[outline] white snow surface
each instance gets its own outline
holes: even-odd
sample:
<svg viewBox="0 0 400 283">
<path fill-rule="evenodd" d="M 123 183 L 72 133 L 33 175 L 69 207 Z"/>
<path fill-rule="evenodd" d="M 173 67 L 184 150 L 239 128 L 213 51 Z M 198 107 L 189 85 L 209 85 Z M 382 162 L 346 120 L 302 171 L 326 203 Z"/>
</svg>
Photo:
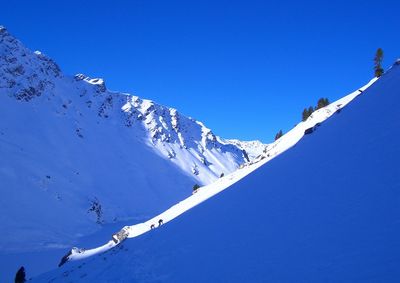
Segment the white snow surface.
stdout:
<svg viewBox="0 0 400 283">
<path fill-rule="evenodd" d="M 174 219 L 194 207 L 231 186 L 258 168 L 284 152 L 296 144 L 304 135 L 306 130 L 312 128 L 316 129 L 319 125 L 339 110 L 339 111 L 376 81 L 376 77 L 368 83 L 357 90 L 334 102 L 327 106 L 317 110 L 305 121 L 300 123 L 291 130 L 276 141 L 268 146 L 266 151 L 261 153 L 258 158 L 245 164 L 238 170 L 228 175 L 223 177 L 212 183 L 199 189 L 197 192 L 158 215 L 145 222 L 129 226 L 123 228 L 130 232 L 128 238 L 133 238 L 141 235 L 151 230 L 152 225 L 158 226 L 158 222 L 161 218 L 164 224 Z M 69 258 L 71 261 L 83 259 L 103 252 L 116 246 L 112 240 L 104 245 L 93 249 L 85 250 L 81 253 L 72 254 Z"/>
<path fill-rule="evenodd" d="M 128 226 L 130 239 L 150 231 L 150 225 L 162 218 L 165 224 L 202 202 L 227 188 L 294 145 L 303 137 L 305 129 L 313 127 L 325 120 L 360 94 L 358 90 L 316 112 L 306 121 L 299 124 L 275 143 L 268 145 L 265 154 L 260 155 L 266 148 L 260 143 L 225 140 L 217 136 L 200 122 L 182 115 L 178 111 L 132 95 L 108 90 L 103 80 L 90 78 L 81 74 L 72 77 L 63 74 L 56 63 L 41 53 L 28 50 L 4 28 L 0 28 L 0 141 L 0 189 L 2 196 L 0 200 L 0 218 L 2 230 L 0 238 L 0 262 L 5 263 L 12 253 L 57 249 L 63 252 L 75 244 L 79 238 L 99 231 L 107 223 L 125 221 L 138 224 Z M 102 253 L 117 245 L 110 241 L 103 245 L 71 256 L 71 260 L 77 260 Z M 194 182 L 203 185 L 196 194 L 184 199 L 191 192 Z M 373 83 L 375 79 L 360 89 L 364 90 Z M 249 163 L 242 149 L 248 150 Z M 13 267 L 6 271 L 14 273 L 17 268 Z M 165 210 L 181 199 L 185 200 Z M 222 178 L 218 178 L 222 172 L 226 175 Z"/>
<path fill-rule="evenodd" d="M 322 109 L 317 111 L 306 121 L 298 124 L 295 128 L 271 145 L 265 155 L 212 184 L 203 187 L 195 194 L 146 222 L 127 227 L 131 238 L 105 253 L 80 261 L 67 263 L 61 268 L 34 278 L 32 282 L 252 282 L 375 282 L 380 280 L 395 283 L 400 274 L 398 268 L 399 258 L 399 174 L 397 165 L 400 152 L 397 143 L 399 136 L 399 116 L 395 102 L 398 95 L 400 67 L 386 74 L 375 83 L 376 79 L 371 80 L 367 85 Z M 151 225 L 161 218 L 165 223 L 154 233 L 146 233 Z M 311 127 L 315 132 L 309 137 L 301 139 Z M 199 205 L 202 201 L 226 189 L 225 192 Z M 358 95 L 362 95 L 351 106 L 343 108 Z M 325 122 L 324 121 L 339 110 L 344 112 Z M 94 249 L 86 252 L 93 255 L 100 251 Z M 81 259 L 83 255 L 74 258 Z"/>
<path fill-rule="evenodd" d="M 0 32 L 0 172 L 0 219 L 1 225 L 0 246 L 0 262 L 5 262 L 13 254 L 57 249 L 63 252 L 77 243 L 78 239 L 100 230 L 105 224 L 129 221 L 135 222 L 143 220 L 162 211 L 191 193 L 194 184 L 207 185 L 218 179 L 221 173 L 229 174 L 248 161 L 243 150 L 217 136 L 200 122 L 182 115 L 175 109 L 160 105 L 152 101 L 128 94 L 108 90 L 103 80 L 82 75 L 69 76 L 62 73 L 58 65 L 41 52 L 33 52 L 25 47 L 2 26 Z"/>
<path fill-rule="evenodd" d="M 249 141 L 242 141 L 235 139 L 226 139 L 226 142 L 234 144 L 243 149 L 247 154 L 250 160 L 253 160 L 261 155 L 266 151 L 269 144 L 264 144 L 260 141 L 259 140 Z"/>
</svg>

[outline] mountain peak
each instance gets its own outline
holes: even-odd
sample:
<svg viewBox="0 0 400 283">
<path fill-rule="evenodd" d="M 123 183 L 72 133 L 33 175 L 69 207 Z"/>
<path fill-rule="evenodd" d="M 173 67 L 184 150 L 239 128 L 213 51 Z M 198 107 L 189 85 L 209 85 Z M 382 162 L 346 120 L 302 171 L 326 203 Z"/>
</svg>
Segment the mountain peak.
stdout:
<svg viewBox="0 0 400 283">
<path fill-rule="evenodd" d="M 199 184 L 206 184 L 216 179 L 223 173 L 227 174 L 235 170 L 243 163 L 249 161 L 243 147 L 220 138 L 202 123 L 192 118 L 186 117 L 173 108 L 160 105 L 153 101 L 117 91 L 108 91 L 103 78 L 93 78 L 79 73 L 74 76 L 63 76 L 59 67 L 54 61 L 39 51 L 33 52 L 27 48 L 18 40 L 11 36 L 0 42 L 0 92 L 22 101 L 31 101 L 41 97 L 37 103 L 42 104 L 41 100 L 50 101 L 56 111 L 55 115 L 72 115 L 69 109 L 74 109 L 75 113 L 80 113 L 78 117 L 73 117 L 79 138 L 84 130 L 78 125 L 86 123 L 85 115 L 104 118 L 117 125 L 142 131 L 140 137 L 160 155 L 176 165 L 185 172 L 191 175 Z M 3 27 L 3 33 L 8 34 Z"/>
<path fill-rule="evenodd" d="M 107 90 L 104 79 L 100 78 L 92 78 L 83 74 L 79 73 L 74 76 L 74 79 L 77 81 L 83 81 L 89 84 L 94 86 L 97 90 L 99 92 L 104 92 Z"/>
<path fill-rule="evenodd" d="M 5 27 L 0 27 L 0 88 L 4 90 L 9 96 L 14 96 L 17 100 L 28 101 L 35 97 L 41 96 L 44 92 L 53 90 L 55 79 L 62 77 L 61 71 L 57 64 L 50 58 L 38 51 L 33 52 L 27 48 L 17 39 L 8 32 Z"/>
<path fill-rule="evenodd" d="M 0 34 L 8 33 L 7 32 L 7 30 L 4 26 L 0 25 Z"/>
<path fill-rule="evenodd" d="M 21 42 L 16 39 L 13 35 L 9 33 L 8 29 L 4 26 L 1 26 L 0 24 L 0 46 L 4 44 L 14 44 L 14 46 L 21 45 L 22 45 Z"/>
<path fill-rule="evenodd" d="M 10 206 L 1 206 L 0 213 L 7 210 L 7 215 L 20 216 L 30 223 L 35 223 L 35 227 L 31 227 L 29 246 L 22 247 L 26 234 L 19 229 L 25 226 L 11 217 L 7 223 L 1 223 L 4 230 L 13 232 L 2 237 L 0 248 L 17 247 L 22 250 L 41 249 L 43 241 L 70 246 L 76 239 L 76 230 L 82 235 L 88 235 L 101 228 L 98 224 L 115 222 L 124 219 L 141 218 L 169 206 L 191 193 L 194 184 L 206 185 L 234 171 L 249 159 L 243 149 L 220 138 L 201 123 L 180 113 L 175 109 L 122 92 L 108 90 L 103 79 L 79 74 L 73 76 L 63 75 L 55 62 L 41 52 L 30 50 L 2 28 L 0 38 L 0 124 L 0 184 L 17 193 L 9 194 L 3 202 Z M 42 229 L 54 215 L 58 218 L 60 226 Z M 30 200 L 22 212 L 19 207 L 25 205 L 25 198 Z M 37 209 L 44 201 L 48 209 Z M 60 233 L 72 235 L 66 238 L 59 237 Z M 14 198 L 20 193 L 24 195 L 24 199 Z M 1 168 L 9 168 L 6 172 Z"/>
</svg>

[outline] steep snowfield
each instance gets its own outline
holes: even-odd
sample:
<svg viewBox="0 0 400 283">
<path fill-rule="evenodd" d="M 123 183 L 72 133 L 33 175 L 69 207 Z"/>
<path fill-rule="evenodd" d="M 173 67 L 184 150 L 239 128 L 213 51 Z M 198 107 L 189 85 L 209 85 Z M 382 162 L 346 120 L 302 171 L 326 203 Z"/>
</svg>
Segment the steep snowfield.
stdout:
<svg viewBox="0 0 400 283">
<path fill-rule="evenodd" d="M 154 227 L 158 227 L 158 222 L 161 218 L 164 224 L 172 220 L 211 197 L 226 189 L 258 168 L 293 146 L 304 136 L 307 131 L 315 131 L 320 125 L 324 121 L 336 113 L 340 113 L 342 109 L 362 92 L 375 82 L 377 78 L 373 78 L 369 83 L 357 90 L 323 108 L 317 110 L 305 121 L 300 123 L 280 139 L 269 145 L 265 145 L 264 149 L 258 153 L 257 158 L 253 158 L 251 162 L 246 163 L 238 170 L 210 184 L 199 189 L 192 195 L 158 215 L 144 222 L 129 226 L 125 226 L 121 231 L 127 232 L 127 238 L 133 238 L 148 232 Z M 102 253 L 117 246 L 120 243 L 110 240 L 105 245 L 90 249 L 73 249 L 66 259 L 69 261 L 80 260 L 98 254 Z M 229 141 L 235 143 L 243 147 L 251 148 L 255 149 L 260 143 L 256 141 L 250 142 L 243 142 L 235 140 Z M 254 154 L 256 152 L 249 150 Z"/>
<path fill-rule="evenodd" d="M 390 71 L 356 98 L 351 104 L 314 129 L 313 133 L 304 137 L 298 144 L 280 155 L 278 149 L 295 141 L 300 128 L 305 129 L 312 120 L 317 121 L 317 116 L 329 115 L 327 109 L 319 110 L 319 114 L 299 125 L 266 153 L 267 157 L 240 170 L 250 170 L 253 166 L 259 168 L 221 193 L 186 212 L 169 223 L 139 237 L 127 240 L 117 247 L 105 253 L 81 261 L 71 262 L 56 270 L 35 278 L 33 282 L 370 282 L 396 282 L 400 276 L 400 225 L 400 173 L 398 163 L 400 156 L 400 114 L 397 103 L 400 86 L 400 66 L 394 66 Z M 356 97 L 355 92 L 346 98 Z M 266 164 L 275 154 L 279 155 Z"/>
<path fill-rule="evenodd" d="M 208 184 L 217 179 L 222 173 L 226 174 L 235 171 L 240 164 L 249 161 L 247 154 L 241 147 L 224 140 L 214 134 L 200 122 L 182 115 L 175 109 L 158 105 L 149 100 L 144 100 L 132 95 L 121 109 L 128 114 L 130 121 L 142 120 L 145 128 L 149 133 L 151 143 L 162 157 L 169 159 L 185 172 L 194 176 L 200 184 Z"/>
<path fill-rule="evenodd" d="M 83 236 L 96 233 L 107 224 L 128 221 L 132 223 L 144 220 L 162 211 L 191 193 L 193 184 L 206 185 L 217 179 L 223 173 L 228 174 L 248 160 L 245 152 L 237 146 L 224 141 L 198 121 L 181 115 L 178 111 L 132 95 L 108 90 L 103 80 L 90 78 L 84 75 L 68 76 L 63 74 L 55 62 L 39 52 L 32 52 L 26 48 L 4 28 L 0 27 L 0 218 L 1 225 L 0 244 L 0 274 L 3 274 L 11 256 L 19 258 L 15 265 L 25 261 L 24 253 L 58 249 L 61 255 Z"/>
<path fill-rule="evenodd" d="M 260 141 L 257 140 L 253 141 L 242 141 L 235 139 L 229 139 L 225 141 L 234 144 L 246 151 L 247 154 L 250 160 L 253 160 L 263 154 L 266 150 L 269 145 L 268 144 L 264 144 Z"/>
</svg>

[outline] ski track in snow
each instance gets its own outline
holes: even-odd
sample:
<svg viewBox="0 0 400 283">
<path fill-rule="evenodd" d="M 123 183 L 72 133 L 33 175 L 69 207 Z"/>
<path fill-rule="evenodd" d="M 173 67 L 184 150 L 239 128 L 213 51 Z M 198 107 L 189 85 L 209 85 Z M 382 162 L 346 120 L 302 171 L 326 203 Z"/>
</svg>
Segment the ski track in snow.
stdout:
<svg viewBox="0 0 400 283">
<path fill-rule="evenodd" d="M 161 218 L 164 225 L 175 218 L 208 199 L 226 189 L 246 176 L 296 144 L 304 135 L 305 130 L 311 128 L 316 127 L 350 102 L 375 82 L 378 78 L 374 78 L 369 83 L 344 97 L 334 102 L 327 106 L 317 110 L 305 121 L 300 123 L 287 133 L 268 147 L 267 152 L 257 160 L 249 163 L 245 166 L 232 173 L 217 180 L 209 185 L 200 188 L 197 192 L 160 214 L 145 222 L 129 226 L 124 227 L 129 233 L 127 238 L 134 238 L 143 234 L 151 230 L 151 224 L 158 228 L 158 222 Z M 69 261 L 75 261 L 90 257 L 97 254 L 102 253 L 116 246 L 121 242 L 115 243 L 112 239 L 104 245 L 93 249 L 84 250 L 80 252 L 71 251 L 72 253 L 68 258 Z"/>
</svg>

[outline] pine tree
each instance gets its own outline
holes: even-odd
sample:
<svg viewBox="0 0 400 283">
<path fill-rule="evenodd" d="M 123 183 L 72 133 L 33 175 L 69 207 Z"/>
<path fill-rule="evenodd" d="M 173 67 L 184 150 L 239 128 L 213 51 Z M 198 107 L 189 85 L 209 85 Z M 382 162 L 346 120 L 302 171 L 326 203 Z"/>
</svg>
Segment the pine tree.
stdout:
<svg viewBox="0 0 400 283">
<path fill-rule="evenodd" d="M 314 111 L 314 108 L 311 106 L 309 107 L 307 113 L 308 111 L 308 117 L 311 116 Z"/>
<path fill-rule="evenodd" d="M 383 50 L 380 48 L 378 48 L 375 55 L 374 60 L 374 65 L 375 75 L 376 77 L 380 77 L 384 72 L 384 71 L 381 65 L 383 58 Z"/>
<path fill-rule="evenodd" d="M 302 113 L 302 120 L 303 122 L 306 121 L 309 116 L 307 108 L 304 108 L 303 112 Z"/>
<path fill-rule="evenodd" d="M 324 105 L 324 99 L 322 98 L 320 98 L 317 103 L 317 105 L 316 109 L 319 109 L 324 107 L 323 103 Z"/>
<path fill-rule="evenodd" d="M 317 110 L 326 106 L 330 104 L 328 98 L 320 98 L 317 103 L 317 105 L 316 110 Z"/>
<path fill-rule="evenodd" d="M 283 135 L 283 133 L 281 129 L 275 136 L 275 141 L 282 137 Z"/>
<path fill-rule="evenodd" d="M 22 266 L 17 272 L 15 278 L 15 283 L 22 283 L 26 282 L 26 280 L 25 276 L 26 276 L 24 267 Z"/>
</svg>

